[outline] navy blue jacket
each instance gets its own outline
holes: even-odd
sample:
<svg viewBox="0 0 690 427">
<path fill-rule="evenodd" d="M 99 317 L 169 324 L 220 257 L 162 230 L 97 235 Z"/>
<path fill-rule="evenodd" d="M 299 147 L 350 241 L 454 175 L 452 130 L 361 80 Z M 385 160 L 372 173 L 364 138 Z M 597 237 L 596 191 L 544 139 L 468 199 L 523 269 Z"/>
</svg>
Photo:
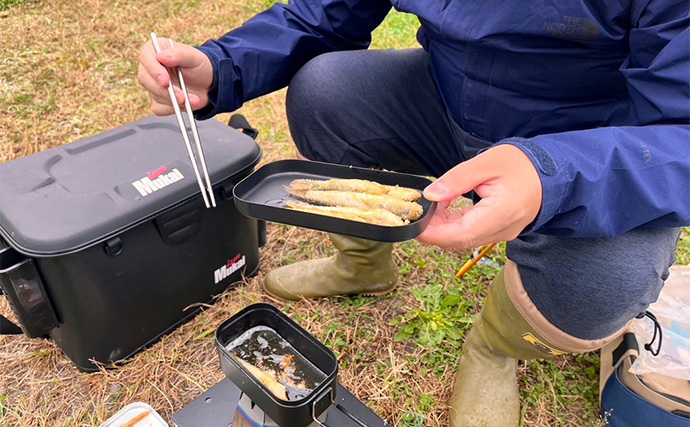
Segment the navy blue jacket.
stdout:
<svg viewBox="0 0 690 427">
<path fill-rule="evenodd" d="M 236 109 L 246 101 L 286 86 L 298 69 L 310 59 L 325 52 L 368 48 L 372 32 L 382 21 L 392 6 L 420 17 L 419 42 L 429 54 L 441 93 L 454 119 L 466 131 L 491 141 L 515 145 L 529 155 L 539 172 L 543 188 L 542 208 L 532 229 L 541 233 L 570 237 L 613 237 L 635 228 L 666 228 L 690 224 L 690 55 L 689 2 L 685 0 L 459 0 L 295 0 L 289 5 L 277 4 L 216 41 L 209 41 L 199 48 L 212 60 L 215 82 L 210 94 L 211 106 L 202 113 L 206 117 Z"/>
</svg>

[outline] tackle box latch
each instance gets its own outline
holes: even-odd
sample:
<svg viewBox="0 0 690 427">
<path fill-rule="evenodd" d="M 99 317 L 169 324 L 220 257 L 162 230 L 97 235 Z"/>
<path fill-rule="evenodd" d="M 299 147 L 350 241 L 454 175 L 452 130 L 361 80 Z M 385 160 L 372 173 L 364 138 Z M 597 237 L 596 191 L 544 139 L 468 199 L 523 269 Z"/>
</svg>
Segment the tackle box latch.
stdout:
<svg viewBox="0 0 690 427">
<path fill-rule="evenodd" d="M 166 243 L 175 244 L 179 244 L 191 238 L 198 232 L 201 225 L 201 213 L 196 203 L 186 203 L 160 215 L 155 218 L 155 223 L 162 238 Z"/>
</svg>

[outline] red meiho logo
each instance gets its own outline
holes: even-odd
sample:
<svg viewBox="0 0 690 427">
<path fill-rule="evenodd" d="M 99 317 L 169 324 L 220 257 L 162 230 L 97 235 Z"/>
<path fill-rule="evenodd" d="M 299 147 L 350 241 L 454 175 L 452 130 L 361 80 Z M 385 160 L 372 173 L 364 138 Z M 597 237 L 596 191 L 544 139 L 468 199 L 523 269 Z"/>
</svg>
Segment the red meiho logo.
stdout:
<svg viewBox="0 0 690 427">
<path fill-rule="evenodd" d="M 241 254 L 238 254 L 233 258 L 229 260 L 228 261 L 226 265 L 227 268 L 233 267 L 231 266 L 241 259 Z"/>
<path fill-rule="evenodd" d="M 150 180 L 154 180 L 155 179 L 167 171 L 167 167 L 165 166 L 161 166 L 161 167 L 151 172 L 147 172 L 147 175 Z"/>
<path fill-rule="evenodd" d="M 225 265 L 214 271 L 214 278 L 215 284 L 217 284 L 224 279 L 237 271 L 241 268 L 245 266 L 246 262 L 246 258 L 241 253 L 230 259 L 229 259 Z"/>
</svg>

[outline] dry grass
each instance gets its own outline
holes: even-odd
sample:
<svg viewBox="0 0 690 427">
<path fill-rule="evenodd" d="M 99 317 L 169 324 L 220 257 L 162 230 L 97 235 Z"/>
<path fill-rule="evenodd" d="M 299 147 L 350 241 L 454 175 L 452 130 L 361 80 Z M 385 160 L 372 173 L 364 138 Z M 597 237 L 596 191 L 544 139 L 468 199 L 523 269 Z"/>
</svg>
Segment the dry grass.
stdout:
<svg viewBox="0 0 690 427">
<path fill-rule="evenodd" d="M 406 289 L 411 285 L 404 283 L 396 294 L 383 298 L 340 298 L 315 302 L 285 303 L 269 298 L 261 290 L 263 273 L 281 264 L 278 254 L 284 259 L 305 259 L 329 254 L 330 249 L 321 238 L 321 233 L 274 225 L 270 233 L 269 243 L 262 251 L 263 263 L 260 275 L 247 281 L 238 290 L 226 293 L 212 306 L 153 346 L 115 369 L 106 369 L 90 374 L 79 373 L 52 341 L 25 338 L 20 336 L 0 338 L 0 388 L 4 395 L 2 403 L 5 425 L 22 426 L 45 426 L 98 425 L 125 404 L 134 401 L 147 401 L 167 419 L 177 410 L 223 378 L 215 351 L 211 330 L 246 305 L 261 301 L 269 302 L 281 308 L 308 330 L 338 352 L 341 363 L 340 382 L 396 426 L 406 410 L 415 411 L 414 403 L 393 399 L 391 391 L 404 384 L 410 394 L 435 396 L 440 403 L 446 400 L 452 372 L 450 365 L 445 379 L 431 378 L 415 375 L 414 361 L 422 350 L 393 340 L 394 329 L 387 325 L 413 304 Z M 440 405 L 426 417 L 428 425 L 444 425 L 444 405 Z M 10 314 L 4 300 L 0 312 Z"/>
<path fill-rule="evenodd" d="M 396 329 L 390 323 L 421 305 L 419 300 L 412 297 L 409 290 L 440 282 L 447 288 L 464 287 L 472 314 L 477 312 L 491 269 L 480 269 L 459 284 L 450 278 L 467 254 L 447 255 L 409 241 L 395 250 L 401 266 L 405 266 L 402 283 L 394 294 L 380 298 L 346 298 L 286 304 L 268 299 L 261 289 L 262 274 L 285 263 L 327 255 L 332 251 L 321 233 L 271 224 L 269 243 L 262 251 L 262 271 L 237 290 L 222 295 L 218 302 L 147 350 L 121 366 L 91 374 L 81 374 L 67 361 L 52 341 L 19 337 L 0 337 L 0 424 L 10 426 L 96 426 L 130 401 L 146 401 L 167 418 L 222 378 L 210 331 L 235 312 L 252 302 L 267 301 L 274 303 L 339 354 L 342 383 L 392 425 L 411 425 L 408 412 L 422 414 L 425 426 L 447 425 L 446 402 L 454 376 L 458 347 L 424 348 L 413 341 L 395 342 Z M 151 31 L 193 44 L 220 34 L 242 22 L 271 1 L 170 0 L 166 2 L 144 1 L 87 1 L 46 0 L 0 11 L 0 161 L 7 161 L 104 131 L 148 115 L 148 99 L 135 81 L 138 49 Z M 592 398 L 578 397 L 578 388 L 562 388 L 563 380 L 588 387 L 587 369 L 593 369 L 591 360 L 565 358 L 555 364 L 540 362 L 521 368 L 523 396 L 526 402 L 526 426 L 581 425 L 593 417 Z M 261 131 L 260 142 L 265 152 L 264 162 L 293 156 L 293 149 L 286 125 L 283 90 L 250 103 L 241 110 Z M 377 47 L 400 47 L 414 43 L 414 26 L 393 16 L 390 24 L 378 31 L 375 41 Z M 0 313 L 11 313 L 4 299 L 0 298 Z M 556 375 L 572 372 L 565 380 Z M 218 119 L 227 122 L 227 114 Z"/>
<path fill-rule="evenodd" d="M 234 313 L 249 304 L 262 301 L 272 303 L 283 310 L 338 354 L 341 383 L 392 425 L 414 426 L 406 421 L 412 414 L 424 416 L 424 426 L 447 426 L 446 402 L 453 382 L 457 353 L 448 355 L 432 375 L 424 361 L 430 350 L 409 342 L 395 342 L 393 336 L 396 331 L 390 323 L 420 303 L 410 296 L 410 289 L 424 287 L 432 277 L 451 275 L 460 263 L 432 262 L 421 266 L 419 259 L 433 259 L 434 251 L 410 242 L 395 253 L 401 264 L 417 265 L 406 273 L 397 291 L 389 296 L 378 298 L 336 298 L 327 300 L 286 303 L 269 298 L 262 292 L 261 281 L 266 272 L 287 262 L 329 255 L 332 249 L 323 239 L 323 233 L 275 225 L 270 227 L 268 245 L 262 249 L 263 264 L 259 275 L 248 280 L 237 289 L 222 295 L 216 303 L 145 351 L 118 367 L 89 374 L 79 373 L 52 341 L 15 336 L 0 338 L 0 404 L 3 426 L 97 426 L 125 404 L 135 401 L 147 401 L 169 421 L 172 414 L 223 378 L 210 332 Z M 524 390 L 537 387 L 542 397 L 529 406 L 525 418 L 527 426 L 584 425 L 587 410 L 580 396 L 573 396 L 572 406 L 555 408 L 549 394 L 560 394 L 558 382 L 540 381 L 524 366 L 520 369 Z M 573 358 L 563 358 L 556 365 L 540 362 L 536 369 L 548 371 L 548 375 L 567 370 L 573 362 Z M 0 301 L 0 313 L 11 314 L 4 301 Z M 481 292 L 488 281 L 480 277 L 477 285 Z M 477 302 L 472 308 L 475 312 L 480 308 Z"/>
</svg>

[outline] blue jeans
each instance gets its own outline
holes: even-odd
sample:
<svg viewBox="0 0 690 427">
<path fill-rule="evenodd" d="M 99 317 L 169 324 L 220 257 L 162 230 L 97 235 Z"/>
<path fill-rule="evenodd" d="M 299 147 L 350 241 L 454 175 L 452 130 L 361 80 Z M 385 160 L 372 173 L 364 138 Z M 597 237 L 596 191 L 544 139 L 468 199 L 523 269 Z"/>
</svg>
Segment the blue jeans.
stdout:
<svg viewBox="0 0 690 427">
<path fill-rule="evenodd" d="M 450 117 L 438 91 L 426 52 L 420 49 L 338 52 L 321 55 L 308 63 L 296 74 L 288 87 L 287 110 L 290 129 L 300 154 L 312 160 L 366 167 L 373 167 L 438 177 L 456 165 L 475 156 L 480 150 L 491 146 L 494 141 L 487 141 L 463 131 Z M 569 239 L 530 233 L 507 243 L 507 257 L 517 263 L 525 290 L 540 312 L 554 325 L 573 336 L 584 339 L 604 338 L 617 331 L 656 300 L 674 260 L 679 229 L 662 230 L 635 230 L 614 238 Z"/>
</svg>

